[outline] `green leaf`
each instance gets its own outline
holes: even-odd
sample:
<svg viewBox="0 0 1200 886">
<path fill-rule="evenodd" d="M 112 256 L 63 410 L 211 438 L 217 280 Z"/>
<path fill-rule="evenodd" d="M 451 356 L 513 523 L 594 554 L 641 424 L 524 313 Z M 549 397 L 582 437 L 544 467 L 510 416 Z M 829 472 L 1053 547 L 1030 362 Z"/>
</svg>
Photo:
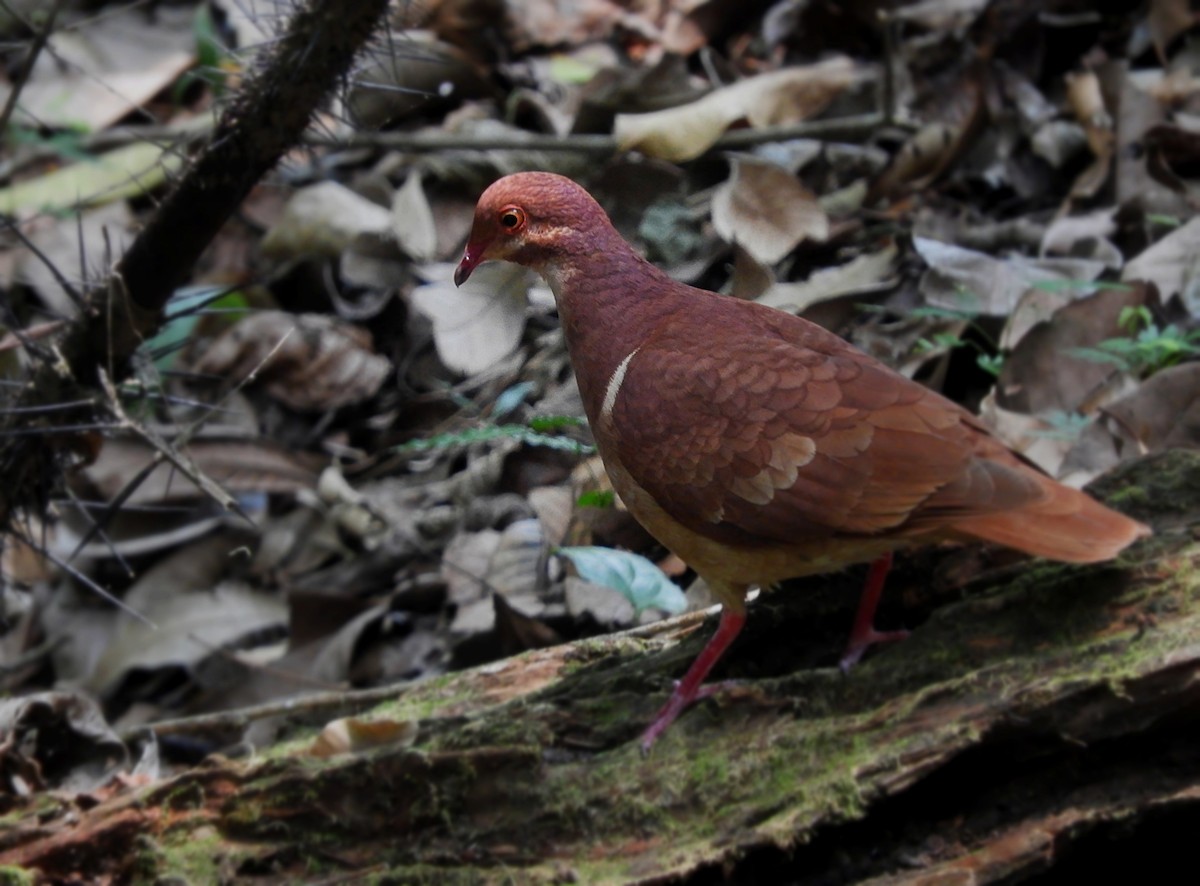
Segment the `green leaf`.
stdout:
<svg viewBox="0 0 1200 886">
<path fill-rule="evenodd" d="M 991 355 L 984 353 L 980 353 L 976 359 L 977 365 L 986 372 L 995 377 L 999 376 L 1004 364 L 1004 355 L 1000 354 Z"/>
<path fill-rule="evenodd" d="M 393 452 L 431 451 L 457 447 L 506 438 L 518 440 L 527 444 L 582 454 L 589 454 L 594 448 L 579 441 L 566 437 L 540 434 L 525 425 L 491 425 L 411 440 L 392 448 Z"/>
<path fill-rule="evenodd" d="M 1080 347 L 1070 349 L 1069 353 L 1075 357 L 1093 362 L 1114 364 L 1127 371 L 1132 368 L 1129 359 L 1108 349 Z"/>
<path fill-rule="evenodd" d="M 1051 293 L 1075 291 L 1082 290 L 1088 292 L 1108 290 L 1126 292 L 1131 291 L 1133 287 L 1127 284 L 1117 282 L 1074 279 L 1050 279 L 1032 282 L 1032 288 Z"/>
<path fill-rule="evenodd" d="M 244 294 L 237 290 L 229 291 L 225 287 L 207 286 L 191 286 L 178 289 L 171 297 L 165 309 L 165 319 L 156 335 L 142 343 L 139 349 L 142 353 L 150 355 L 159 371 L 170 370 L 183 344 L 191 336 L 202 310 L 249 311 L 248 303 Z"/>
<path fill-rule="evenodd" d="M 921 318 L 931 318 L 968 321 L 973 321 L 979 316 L 977 311 L 958 309 L 952 309 L 934 306 L 924 306 L 915 308 L 908 312 L 909 316 Z"/>
<path fill-rule="evenodd" d="M 683 591 L 649 560 L 637 554 L 596 546 L 558 547 L 557 553 L 570 559 L 581 578 L 592 583 L 604 585 L 620 591 L 633 605 L 637 613 L 652 607 L 674 614 L 684 611 L 686 601 Z"/>
<path fill-rule="evenodd" d="M 492 417 L 497 418 L 512 412 L 519 407 L 536 387 L 533 382 L 527 381 L 514 384 L 505 390 L 497 397 L 493 406 Z"/>
<path fill-rule="evenodd" d="M 1145 217 L 1146 221 L 1155 224 L 1168 227 L 1179 227 L 1184 223 L 1177 217 L 1163 214 L 1151 213 L 1147 213 Z"/>
<path fill-rule="evenodd" d="M 579 507 L 610 508 L 614 506 L 615 500 L 615 493 L 610 490 L 592 490 L 583 493 L 577 498 L 576 505 Z"/>
<path fill-rule="evenodd" d="M 84 205 L 97 205 L 144 194 L 157 188 L 184 164 L 185 153 L 175 148 L 167 148 L 148 142 L 135 142 L 87 161 L 76 163 L 28 180 L 0 189 L 0 214 L 24 216 L 40 212 L 55 214 Z"/>
<path fill-rule="evenodd" d="M 561 416 L 539 416 L 529 419 L 528 425 L 532 430 L 542 432 L 573 427 L 582 427 L 586 425 L 586 421 L 583 417 L 559 415 Z"/>
</svg>

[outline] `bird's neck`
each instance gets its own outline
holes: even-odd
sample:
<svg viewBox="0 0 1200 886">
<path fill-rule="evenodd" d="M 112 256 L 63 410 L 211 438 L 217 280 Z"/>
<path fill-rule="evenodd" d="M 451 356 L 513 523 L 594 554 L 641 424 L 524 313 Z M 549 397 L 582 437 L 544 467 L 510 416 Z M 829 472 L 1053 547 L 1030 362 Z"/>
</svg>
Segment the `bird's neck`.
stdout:
<svg viewBox="0 0 1200 886">
<path fill-rule="evenodd" d="M 538 268 L 554 292 L 567 345 L 589 419 L 595 423 L 609 382 L 617 368 L 640 346 L 661 322 L 680 309 L 680 289 L 678 284 L 639 255 L 614 230 L 612 239 L 599 242 L 589 252 L 578 252 L 552 259 Z"/>
</svg>

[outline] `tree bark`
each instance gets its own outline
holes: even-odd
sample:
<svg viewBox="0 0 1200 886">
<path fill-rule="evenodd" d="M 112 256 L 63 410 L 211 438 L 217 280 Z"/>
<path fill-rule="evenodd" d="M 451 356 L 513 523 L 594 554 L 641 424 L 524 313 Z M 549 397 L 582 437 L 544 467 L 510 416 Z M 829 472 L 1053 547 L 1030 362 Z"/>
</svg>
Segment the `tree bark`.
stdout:
<svg viewBox="0 0 1200 886">
<path fill-rule="evenodd" d="M 1175 452 L 1149 458 L 1107 479 L 1102 492 L 1123 510 L 1154 523 L 1157 533 L 1112 562 L 1084 568 L 1031 560 L 989 572 L 961 587 L 948 577 L 961 553 L 935 552 L 939 573 L 909 564 L 896 589 L 908 620 L 928 615 L 904 643 L 877 650 L 846 678 L 831 665 L 849 622 L 853 593 L 777 593 L 754 604 L 746 634 L 730 655 L 729 674 L 744 681 L 687 712 L 644 758 L 635 739 L 715 622 L 691 615 L 647 629 L 550 648 L 400 690 L 369 717 L 417 724 L 415 747 L 384 747 L 320 759 L 306 753 L 316 724 L 245 762 L 216 757 L 166 782 L 131 789 L 88 810 L 63 800 L 0 835 L 0 863 L 38 871 L 50 882 L 65 882 L 76 873 L 147 882 L 174 876 L 189 882 L 445 882 L 766 882 L 991 883 L 1104 873 L 1110 881 L 1124 871 L 1154 880 L 1157 866 L 1189 859 L 1200 802 L 1200 550 L 1191 531 L 1200 515 L 1200 454 Z"/>
</svg>

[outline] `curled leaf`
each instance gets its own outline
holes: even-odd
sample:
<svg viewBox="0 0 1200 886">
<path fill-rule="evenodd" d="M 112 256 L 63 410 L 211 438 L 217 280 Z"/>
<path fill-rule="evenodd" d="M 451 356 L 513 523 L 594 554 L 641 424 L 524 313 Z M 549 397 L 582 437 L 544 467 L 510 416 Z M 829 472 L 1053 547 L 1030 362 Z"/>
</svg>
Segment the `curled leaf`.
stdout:
<svg viewBox="0 0 1200 886">
<path fill-rule="evenodd" d="M 729 127 L 743 119 L 755 128 L 798 123 L 816 116 L 847 88 L 861 78 L 861 72 L 849 58 L 839 56 L 816 64 L 790 68 L 745 79 L 712 92 L 693 102 L 664 110 L 641 114 L 623 114 L 616 117 L 615 133 L 621 150 L 638 150 L 648 155 L 675 162 L 693 159 L 708 150 Z"/>
<path fill-rule="evenodd" d="M 652 607 L 674 614 L 684 610 L 686 601 L 683 591 L 649 560 L 634 553 L 596 546 L 559 547 L 555 552 L 570 559 L 581 578 L 589 582 L 613 588 L 621 592 L 632 604 L 637 613 Z"/>
</svg>

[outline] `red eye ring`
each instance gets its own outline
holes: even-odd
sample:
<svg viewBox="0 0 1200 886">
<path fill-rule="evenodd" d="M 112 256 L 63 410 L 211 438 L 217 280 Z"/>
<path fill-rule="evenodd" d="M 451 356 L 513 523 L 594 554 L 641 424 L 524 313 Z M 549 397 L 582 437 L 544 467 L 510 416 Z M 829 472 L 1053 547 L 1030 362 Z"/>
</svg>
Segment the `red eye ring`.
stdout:
<svg viewBox="0 0 1200 886">
<path fill-rule="evenodd" d="M 498 213 L 498 221 L 501 227 L 510 232 L 515 232 L 524 226 L 527 220 L 526 213 L 520 207 L 514 206 L 506 206 Z"/>
</svg>

